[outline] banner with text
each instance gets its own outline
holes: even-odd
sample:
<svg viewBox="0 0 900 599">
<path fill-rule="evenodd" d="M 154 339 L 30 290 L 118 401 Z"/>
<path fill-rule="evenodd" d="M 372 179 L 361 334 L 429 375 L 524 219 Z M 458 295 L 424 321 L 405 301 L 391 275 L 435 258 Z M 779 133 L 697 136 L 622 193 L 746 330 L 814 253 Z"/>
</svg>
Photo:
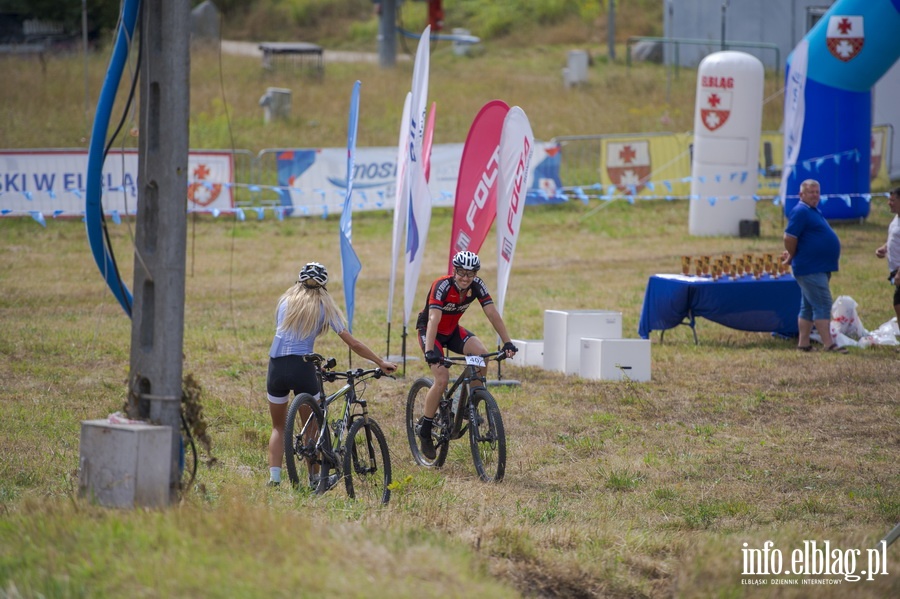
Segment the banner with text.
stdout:
<svg viewBox="0 0 900 599">
<path fill-rule="evenodd" d="M 84 213 L 84 195 L 88 154 L 86 150 L 0 150 L 0 210 L 2 214 L 38 212 L 48 215 L 78 215 Z M 233 180 L 233 160 L 230 152 L 218 151 L 191 152 L 189 156 L 189 168 L 187 198 L 189 211 L 211 212 L 215 210 L 230 211 L 234 206 L 231 184 Z M 102 180 L 104 191 L 102 201 L 105 214 L 136 214 L 137 195 L 138 154 L 136 150 L 110 151 L 104 164 Z"/>
<path fill-rule="evenodd" d="M 253 192 L 270 191 L 280 198 L 280 206 L 258 206 L 260 214 L 278 209 L 280 215 L 302 216 L 341 213 L 346 193 L 346 148 L 327 149 L 290 149 L 276 151 L 277 185 L 263 185 L 254 180 L 236 181 L 231 151 L 190 151 L 187 199 L 189 211 L 227 214 L 241 210 L 235 204 L 235 187 Z M 0 150 L 0 216 L 42 215 L 51 216 L 79 216 L 84 214 L 84 192 L 86 184 L 87 150 L 27 150 Z M 394 209 L 398 149 L 396 147 L 357 148 L 352 198 L 353 210 Z M 103 209 L 108 216 L 136 214 L 138 157 L 137 150 L 111 151 L 103 167 Z M 434 206 L 453 206 L 463 144 L 435 144 L 432 149 L 429 185 Z M 527 204 L 566 200 L 557 191 L 561 189 L 559 144 L 536 142 L 533 161 L 535 180 L 528 192 Z M 265 169 L 252 169 L 252 174 Z"/>
<path fill-rule="evenodd" d="M 346 149 L 287 149 L 276 152 L 278 189 L 281 205 L 287 215 L 298 216 L 337 214 L 341 211 L 346 190 Z M 390 147 L 357 148 L 353 184 L 353 210 L 393 209 L 397 176 L 397 148 Z M 428 185 L 434 207 L 453 207 L 464 144 L 435 144 L 432 150 Z M 535 178 L 527 197 L 527 203 L 540 203 L 554 198 L 561 187 L 559 146 L 555 143 L 543 143 L 537 142 L 533 159 Z"/>
</svg>

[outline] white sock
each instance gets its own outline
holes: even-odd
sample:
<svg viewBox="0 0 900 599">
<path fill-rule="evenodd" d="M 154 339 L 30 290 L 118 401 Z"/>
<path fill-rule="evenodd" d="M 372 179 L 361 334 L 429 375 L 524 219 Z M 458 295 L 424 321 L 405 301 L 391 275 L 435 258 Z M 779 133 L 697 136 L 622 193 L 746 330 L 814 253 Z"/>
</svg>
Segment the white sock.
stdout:
<svg viewBox="0 0 900 599">
<path fill-rule="evenodd" d="M 281 467 L 270 467 L 270 480 L 276 482 L 281 482 Z"/>
</svg>

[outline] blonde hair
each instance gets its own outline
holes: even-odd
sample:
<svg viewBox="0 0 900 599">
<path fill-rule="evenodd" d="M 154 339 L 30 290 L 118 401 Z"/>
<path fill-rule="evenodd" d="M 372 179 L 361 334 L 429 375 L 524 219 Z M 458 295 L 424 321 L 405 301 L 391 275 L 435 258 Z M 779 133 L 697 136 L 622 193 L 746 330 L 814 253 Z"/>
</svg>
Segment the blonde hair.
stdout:
<svg viewBox="0 0 900 599">
<path fill-rule="evenodd" d="M 301 337 L 319 336 L 327 331 L 331 323 L 340 324 L 342 328 L 346 327 L 343 315 L 332 297 L 323 286 L 309 287 L 299 282 L 288 289 L 281 297 L 278 306 L 285 302 L 285 315 L 280 327 L 281 330 L 289 330 Z"/>
</svg>

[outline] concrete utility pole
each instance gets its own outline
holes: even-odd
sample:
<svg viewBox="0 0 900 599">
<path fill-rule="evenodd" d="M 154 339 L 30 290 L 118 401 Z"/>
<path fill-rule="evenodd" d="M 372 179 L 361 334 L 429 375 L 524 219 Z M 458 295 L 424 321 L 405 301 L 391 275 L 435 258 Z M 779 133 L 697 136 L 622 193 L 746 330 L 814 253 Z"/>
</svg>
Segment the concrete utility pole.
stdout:
<svg viewBox="0 0 900 599">
<path fill-rule="evenodd" d="M 725 0 L 721 7 L 721 50 L 724 51 L 727 49 L 726 42 L 726 23 L 727 9 L 729 4 L 729 0 Z"/>
<path fill-rule="evenodd" d="M 179 465 L 181 450 L 181 415 L 185 291 L 186 215 L 189 137 L 190 41 L 190 0 L 143 0 L 141 14 L 141 42 L 143 55 L 140 77 L 139 169 L 135 248 L 129 406 L 130 413 L 172 428 L 170 499 L 176 498 L 181 475 Z"/>
<path fill-rule="evenodd" d="M 84 92 L 85 136 L 86 140 L 90 138 L 90 99 L 88 77 L 88 58 L 87 5 L 87 0 L 82 0 L 82 40 L 84 67 Z"/>
<path fill-rule="evenodd" d="M 379 63 L 382 68 L 391 68 L 395 66 L 396 60 L 396 38 L 397 34 L 396 21 L 396 0 L 380 0 L 381 11 L 379 25 L 378 41 L 379 57 Z"/>
<path fill-rule="evenodd" d="M 609 0 L 609 2 L 607 36 L 608 48 L 608 56 L 610 61 L 615 60 L 615 34 L 616 30 L 615 17 L 615 0 Z"/>
</svg>

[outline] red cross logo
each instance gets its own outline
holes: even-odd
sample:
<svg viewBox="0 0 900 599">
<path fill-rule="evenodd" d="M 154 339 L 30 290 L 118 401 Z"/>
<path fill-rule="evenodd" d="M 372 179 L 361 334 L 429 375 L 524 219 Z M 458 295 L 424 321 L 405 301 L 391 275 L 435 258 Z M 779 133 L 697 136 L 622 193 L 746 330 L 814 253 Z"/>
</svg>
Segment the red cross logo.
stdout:
<svg viewBox="0 0 900 599">
<path fill-rule="evenodd" d="M 632 148 L 630 145 L 625 145 L 620 152 L 619 156 L 624 163 L 632 163 L 636 156 L 636 152 Z"/>
<path fill-rule="evenodd" d="M 826 37 L 826 46 L 834 57 L 843 62 L 848 62 L 857 56 L 863 48 L 865 42 L 864 27 L 864 18 L 860 15 L 836 15 L 829 18 Z"/>
<path fill-rule="evenodd" d="M 708 102 L 710 106 L 714 108 L 717 107 L 721 100 L 720 99 L 717 94 L 711 94 L 708 98 Z"/>
<path fill-rule="evenodd" d="M 194 177 L 199 180 L 204 180 L 208 177 L 210 173 L 210 169 L 206 165 L 200 164 L 194 171 Z"/>
</svg>

